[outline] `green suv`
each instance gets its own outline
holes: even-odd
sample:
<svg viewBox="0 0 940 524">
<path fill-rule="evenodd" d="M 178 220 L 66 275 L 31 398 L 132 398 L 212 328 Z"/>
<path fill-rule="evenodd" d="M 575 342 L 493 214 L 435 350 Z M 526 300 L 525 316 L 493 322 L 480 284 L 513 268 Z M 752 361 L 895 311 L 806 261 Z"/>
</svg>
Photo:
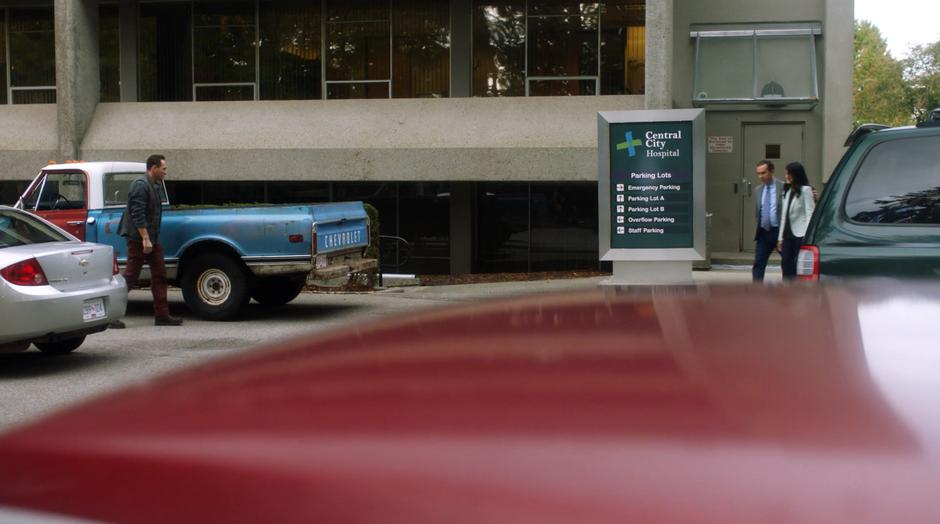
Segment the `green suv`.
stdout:
<svg viewBox="0 0 940 524">
<path fill-rule="evenodd" d="M 805 236 L 797 264 L 797 274 L 802 279 L 817 280 L 821 277 L 882 276 L 904 278 L 940 278 L 940 108 L 932 112 L 926 121 L 914 127 L 892 128 L 876 125 L 861 126 L 849 138 L 846 144 L 849 148 L 835 170 L 820 198 Z"/>
</svg>

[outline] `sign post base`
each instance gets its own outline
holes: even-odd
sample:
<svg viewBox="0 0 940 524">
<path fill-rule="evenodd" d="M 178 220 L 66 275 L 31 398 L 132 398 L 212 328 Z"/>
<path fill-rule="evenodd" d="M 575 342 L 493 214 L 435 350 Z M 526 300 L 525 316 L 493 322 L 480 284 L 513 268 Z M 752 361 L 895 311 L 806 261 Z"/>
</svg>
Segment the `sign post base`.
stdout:
<svg viewBox="0 0 940 524">
<path fill-rule="evenodd" d="M 613 272 L 612 277 L 601 282 L 601 286 L 652 285 L 686 285 L 695 283 L 692 277 L 692 261 L 613 261 Z"/>
</svg>

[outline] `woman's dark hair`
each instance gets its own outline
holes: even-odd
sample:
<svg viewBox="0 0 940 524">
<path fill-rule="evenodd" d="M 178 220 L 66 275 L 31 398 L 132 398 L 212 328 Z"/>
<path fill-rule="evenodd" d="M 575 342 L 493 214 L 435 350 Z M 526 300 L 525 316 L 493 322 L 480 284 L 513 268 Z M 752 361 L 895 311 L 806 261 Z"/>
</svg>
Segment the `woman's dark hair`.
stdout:
<svg viewBox="0 0 940 524">
<path fill-rule="evenodd" d="M 791 185 L 793 188 L 795 193 L 801 191 L 802 187 L 809 186 L 808 178 L 805 170 L 802 164 L 798 162 L 792 162 L 786 165 L 786 171 L 791 177 L 792 181 Z"/>
</svg>

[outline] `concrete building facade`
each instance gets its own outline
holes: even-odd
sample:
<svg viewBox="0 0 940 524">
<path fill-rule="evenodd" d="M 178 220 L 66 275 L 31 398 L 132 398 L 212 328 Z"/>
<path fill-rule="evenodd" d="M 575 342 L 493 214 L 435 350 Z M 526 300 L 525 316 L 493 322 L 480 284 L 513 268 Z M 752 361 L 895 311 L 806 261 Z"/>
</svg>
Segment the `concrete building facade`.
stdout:
<svg viewBox="0 0 940 524">
<path fill-rule="evenodd" d="M 754 224 L 748 213 L 756 161 L 767 156 L 782 169 L 788 161 L 803 161 L 814 185 L 823 183 L 841 155 L 841 142 L 851 130 L 853 0 L 744 1 L 640 0 L 588 3 L 559 0 L 492 3 L 479 0 L 358 0 L 349 2 L 280 0 L 180 1 L 20 0 L 1 2 L 4 94 L 0 103 L 0 194 L 7 205 L 41 166 L 52 160 L 141 160 L 154 151 L 168 155 L 171 199 L 181 203 L 287 202 L 365 199 L 378 207 L 390 247 L 385 269 L 421 273 L 597 269 L 596 118 L 597 111 L 701 107 L 707 109 L 707 206 L 712 215 L 712 250 L 750 250 Z"/>
</svg>

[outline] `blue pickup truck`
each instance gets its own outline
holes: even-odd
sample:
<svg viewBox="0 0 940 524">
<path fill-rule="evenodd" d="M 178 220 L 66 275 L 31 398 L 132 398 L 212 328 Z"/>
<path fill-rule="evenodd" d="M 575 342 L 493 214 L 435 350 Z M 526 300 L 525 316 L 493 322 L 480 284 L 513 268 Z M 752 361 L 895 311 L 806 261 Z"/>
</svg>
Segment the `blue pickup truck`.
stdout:
<svg viewBox="0 0 940 524">
<path fill-rule="evenodd" d="M 163 187 L 164 210 L 160 238 L 165 254 L 169 280 L 181 287 L 186 305 L 199 317 L 211 320 L 233 319 L 251 298 L 264 305 L 281 305 L 291 301 L 300 293 L 308 279 L 329 279 L 376 268 L 377 260 L 363 257 L 369 242 L 369 220 L 361 202 L 292 205 L 220 206 L 172 208 Z M 126 244 L 116 230 L 125 207 L 128 187 L 133 180 L 145 174 L 145 164 L 132 162 L 81 162 L 46 166 L 35 178 L 17 202 L 17 207 L 44 217 L 80 239 L 113 245 L 121 266 L 126 262 Z M 142 278 L 148 278 L 146 266 Z"/>
</svg>

